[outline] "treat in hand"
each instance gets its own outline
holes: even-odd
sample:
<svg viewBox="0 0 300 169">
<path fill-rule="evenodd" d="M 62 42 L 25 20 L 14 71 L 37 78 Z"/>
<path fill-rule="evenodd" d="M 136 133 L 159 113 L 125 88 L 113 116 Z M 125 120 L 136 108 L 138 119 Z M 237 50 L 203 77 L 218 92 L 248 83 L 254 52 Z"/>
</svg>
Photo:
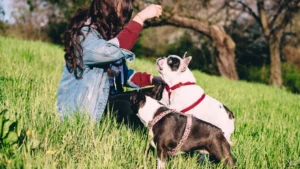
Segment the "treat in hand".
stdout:
<svg viewBox="0 0 300 169">
<path fill-rule="evenodd" d="M 161 16 L 162 12 L 162 8 L 161 5 L 159 5 L 151 4 L 141 11 L 135 16 L 133 20 L 141 24 L 142 25 L 145 20 L 150 19 L 152 18 Z"/>
</svg>

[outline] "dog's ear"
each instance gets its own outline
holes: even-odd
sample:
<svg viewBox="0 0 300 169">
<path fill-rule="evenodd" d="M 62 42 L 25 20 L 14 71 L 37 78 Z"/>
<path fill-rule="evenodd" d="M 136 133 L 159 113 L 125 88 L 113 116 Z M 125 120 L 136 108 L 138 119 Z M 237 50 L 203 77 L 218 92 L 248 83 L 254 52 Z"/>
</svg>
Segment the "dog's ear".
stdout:
<svg viewBox="0 0 300 169">
<path fill-rule="evenodd" d="M 165 87 L 165 84 L 162 82 L 155 84 L 155 86 L 154 86 L 150 95 L 150 97 L 154 99 L 159 101 L 160 99 L 161 101 L 163 91 Z"/>
<path fill-rule="evenodd" d="M 142 91 L 138 91 L 137 96 L 137 100 L 139 104 L 140 109 L 142 107 L 143 107 L 146 101 L 146 97 L 144 93 Z"/>
<path fill-rule="evenodd" d="M 181 71 L 182 72 L 183 72 L 187 69 L 189 64 L 192 59 L 192 56 L 188 56 L 190 57 L 183 58 L 182 62 Z"/>
<path fill-rule="evenodd" d="M 184 54 L 183 58 L 185 58 L 187 53 L 187 50 Z"/>
<path fill-rule="evenodd" d="M 146 98 L 143 92 L 142 91 L 138 91 L 136 92 L 132 95 L 130 97 L 131 106 L 130 106 L 133 113 L 136 114 L 137 114 L 140 108 L 144 106 Z"/>
<path fill-rule="evenodd" d="M 136 104 L 137 102 L 137 94 L 132 95 L 130 96 L 130 100 L 131 104 Z"/>
</svg>

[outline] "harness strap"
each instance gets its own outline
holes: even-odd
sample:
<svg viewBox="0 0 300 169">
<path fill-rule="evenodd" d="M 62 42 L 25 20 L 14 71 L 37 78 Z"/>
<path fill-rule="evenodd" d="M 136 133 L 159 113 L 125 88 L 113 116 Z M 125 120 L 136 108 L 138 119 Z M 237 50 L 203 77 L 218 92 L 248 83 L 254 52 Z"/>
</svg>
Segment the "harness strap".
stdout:
<svg viewBox="0 0 300 169">
<path fill-rule="evenodd" d="M 192 125 L 192 115 L 186 115 L 187 117 L 187 121 L 185 129 L 182 137 L 175 148 L 173 150 L 169 151 L 168 152 L 169 155 L 176 155 L 176 154 L 181 148 L 186 141 L 190 133 Z M 149 130 L 152 130 L 152 127 L 160 120 L 168 114 L 174 111 L 175 110 L 167 110 L 154 118 L 154 119 L 149 122 L 148 126 Z"/>
<path fill-rule="evenodd" d="M 182 87 L 180 86 L 194 85 L 196 84 L 194 82 L 190 82 L 182 83 L 181 82 L 177 84 L 171 87 L 170 87 L 166 85 L 165 88 L 167 90 L 169 98 L 169 100 L 172 92 L 172 91 L 176 89 Z"/>
<path fill-rule="evenodd" d="M 168 93 L 169 101 L 170 99 L 170 98 L 172 91 L 182 86 L 193 85 L 195 85 L 195 83 L 193 82 L 180 83 L 182 82 L 179 83 L 175 85 L 170 88 L 170 87 L 166 85 L 165 88 Z M 206 95 L 204 93 L 198 100 L 191 105 L 184 109 L 179 112 L 184 113 L 185 113 L 190 110 L 192 109 L 202 102 Z"/>
<path fill-rule="evenodd" d="M 157 116 L 152 120 L 149 122 L 148 127 L 149 129 L 153 129 L 151 128 L 160 120 L 168 114 L 172 112 L 173 111 L 175 110 L 168 110 L 164 112 Z"/>
<path fill-rule="evenodd" d="M 180 112 L 185 113 L 190 110 L 192 109 L 202 102 L 206 95 L 204 93 L 198 100 L 188 107 L 180 111 Z"/>
<path fill-rule="evenodd" d="M 181 148 L 186 141 L 190 133 L 192 125 L 192 115 L 187 115 L 187 123 L 185 128 L 184 133 L 181 139 L 177 145 L 172 151 L 168 151 L 168 154 L 172 156 L 176 155 L 177 153 Z"/>
</svg>

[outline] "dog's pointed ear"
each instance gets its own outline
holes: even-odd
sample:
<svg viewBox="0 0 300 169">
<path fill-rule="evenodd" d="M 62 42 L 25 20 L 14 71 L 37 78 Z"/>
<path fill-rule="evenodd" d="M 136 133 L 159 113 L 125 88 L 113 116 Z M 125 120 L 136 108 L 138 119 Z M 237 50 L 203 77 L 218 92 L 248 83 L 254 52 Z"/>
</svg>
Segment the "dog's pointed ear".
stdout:
<svg viewBox="0 0 300 169">
<path fill-rule="evenodd" d="M 139 90 L 137 94 L 137 99 L 139 103 L 140 108 L 141 107 L 145 104 L 146 100 L 146 98 L 145 94 L 141 91 Z"/>
<path fill-rule="evenodd" d="M 130 100 L 132 104 L 136 104 L 137 102 L 137 94 L 132 95 L 130 96 Z"/>
<path fill-rule="evenodd" d="M 181 72 L 183 72 L 187 69 L 189 64 L 192 59 L 192 56 L 187 56 L 189 57 L 184 58 L 182 62 Z"/>
<path fill-rule="evenodd" d="M 151 92 L 150 97 L 154 99 L 159 101 L 160 99 L 161 101 L 163 91 L 165 87 L 165 85 L 163 81 L 162 82 L 155 84 Z"/>
<path fill-rule="evenodd" d="M 184 54 L 183 58 L 185 58 L 187 53 L 187 50 Z"/>
</svg>

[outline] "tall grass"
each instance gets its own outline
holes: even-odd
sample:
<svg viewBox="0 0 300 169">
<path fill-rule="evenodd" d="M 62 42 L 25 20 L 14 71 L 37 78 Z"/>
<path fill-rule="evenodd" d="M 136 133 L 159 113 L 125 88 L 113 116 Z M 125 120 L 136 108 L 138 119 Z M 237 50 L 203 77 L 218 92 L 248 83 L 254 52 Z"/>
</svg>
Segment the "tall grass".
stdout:
<svg viewBox="0 0 300 169">
<path fill-rule="evenodd" d="M 38 148 L 32 149 L 24 144 L 18 149 L 13 149 L 9 146 L 0 146 L 0 168 L 110 168 L 114 169 L 121 168 L 155 168 L 156 162 L 156 151 L 151 148 L 147 155 L 145 154 L 148 144 L 147 130 L 143 128 L 134 129 L 123 124 L 118 124 L 113 116 L 109 114 L 104 116 L 101 120 L 95 123 L 90 122 L 87 115 L 77 115 L 69 120 L 63 122 L 59 120 L 55 107 L 57 85 L 60 79 L 63 65 L 63 51 L 60 47 L 40 42 L 25 41 L 9 38 L 0 37 L 0 110 L 7 108 L 11 113 L 15 113 L 19 116 L 22 127 L 26 131 L 31 130 L 35 131 L 27 137 L 39 140 L 41 144 Z M 234 144 L 232 151 L 237 161 L 238 168 L 293 168 L 293 162 L 300 159 L 300 131 L 299 127 L 300 115 L 300 96 L 275 88 L 266 85 L 232 81 L 219 77 L 209 76 L 197 71 L 194 71 L 198 84 L 204 88 L 206 93 L 216 98 L 228 106 L 235 113 L 235 132 L 232 137 Z M 222 168 L 222 164 L 197 163 L 198 155 L 180 155 L 169 159 L 168 168 Z M 153 63 L 143 60 L 137 60 L 128 66 L 140 71 L 145 71 L 156 74 Z"/>
</svg>

